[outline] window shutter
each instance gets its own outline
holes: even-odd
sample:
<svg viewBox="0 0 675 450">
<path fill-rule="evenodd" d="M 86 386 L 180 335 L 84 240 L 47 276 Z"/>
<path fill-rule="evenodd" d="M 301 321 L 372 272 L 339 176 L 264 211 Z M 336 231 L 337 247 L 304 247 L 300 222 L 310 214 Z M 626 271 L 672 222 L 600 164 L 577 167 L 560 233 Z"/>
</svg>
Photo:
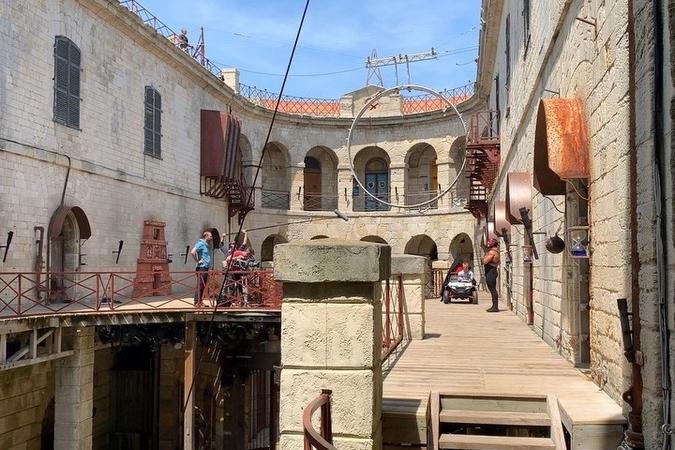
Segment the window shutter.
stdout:
<svg viewBox="0 0 675 450">
<path fill-rule="evenodd" d="M 81 56 L 80 51 L 74 43 L 64 36 L 58 36 L 55 38 L 54 73 L 54 120 L 67 126 L 75 128 L 79 128 L 80 115 L 80 72 Z"/>
</svg>

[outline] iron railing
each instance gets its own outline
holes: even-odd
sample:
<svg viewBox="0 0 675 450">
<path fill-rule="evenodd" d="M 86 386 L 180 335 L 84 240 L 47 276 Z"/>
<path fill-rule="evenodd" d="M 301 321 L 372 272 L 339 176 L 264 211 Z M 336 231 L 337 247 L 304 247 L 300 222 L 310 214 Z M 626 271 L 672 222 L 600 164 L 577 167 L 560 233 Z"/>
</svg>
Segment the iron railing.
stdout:
<svg viewBox="0 0 675 450">
<path fill-rule="evenodd" d="M 485 110 L 470 115 L 467 139 L 467 145 L 499 143 L 499 137 L 500 117 L 498 111 L 490 110 Z"/>
<path fill-rule="evenodd" d="M 307 211 L 331 211 L 337 208 L 338 204 L 338 195 L 336 194 L 333 195 L 329 194 L 323 194 L 303 193 L 303 209 Z"/>
<path fill-rule="evenodd" d="M 178 34 L 153 14 L 144 7 L 136 0 L 119 0 L 119 4 L 138 16 L 143 23 L 152 28 L 175 45 L 175 46 L 189 55 L 212 74 L 222 81 L 222 68 L 217 65 L 205 56 L 203 45 L 192 46 L 188 45 L 184 46 L 178 38 Z"/>
<path fill-rule="evenodd" d="M 404 327 L 404 307 L 403 309 L 404 296 L 403 283 L 401 274 L 397 274 L 384 281 L 383 296 L 383 329 L 381 358 L 383 363 L 395 348 L 403 341 Z"/>
<path fill-rule="evenodd" d="M 366 212 L 389 211 L 390 207 L 387 205 L 377 201 L 365 193 L 360 192 L 352 195 L 352 210 L 356 212 Z M 379 199 L 388 202 L 390 198 L 389 193 L 379 193 L 373 195 Z"/>
<path fill-rule="evenodd" d="M 413 96 L 402 96 L 401 101 L 401 112 L 403 115 L 430 112 L 445 109 L 447 106 L 446 102 L 441 99 L 437 96 L 432 94 L 424 94 Z M 448 89 L 438 92 L 453 105 L 460 104 L 473 96 L 475 89 L 475 83 L 471 83 L 452 89 Z"/>
<path fill-rule="evenodd" d="M 405 205 L 411 205 L 421 203 L 432 199 L 438 195 L 438 191 L 422 191 L 418 192 L 405 192 Z M 438 200 L 424 205 L 425 208 L 434 209 L 438 208 Z"/>
<path fill-rule="evenodd" d="M 262 208 L 280 209 L 287 210 L 290 208 L 290 193 L 287 191 L 278 191 L 266 189 L 262 189 L 262 195 L 261 204 Z"/>
<path fill-rule="evenodd" d="M 332 431 L 331 404 L 331 390 L 323 389 L 320 394 L 306 405 L 302 413 L 302 417 L 304 440 L 304 450 L 338 450 L 333 446 Z M 312 416 L 320 408 L 320 430 L 318 433 L 314 428 L 312 422 Z"/>
<path fill-rule="evenodd" d="M 231 270 L 222 290 L 223 271 L 206 271 L 207 278 L 205 287 L 201 288 L 202 294 L 201 302 L 195 300 L 200 278 L 205 273 L 185 272 L 169 272 L 165 277 L 157 276 L 149 283 L 144 279 L 139 281 L 136 272 L 100 272 L 0 273 L 0 319 L 67 314 L 118 313 L 157 311 L 189 311 L 199 309 L 198 302 L 205 307 L 216 307 L 220 309 L 279 309 L 281 301 L 281 285 L 273 280 L 273 271 L 268 269 Z"/>
</svg>

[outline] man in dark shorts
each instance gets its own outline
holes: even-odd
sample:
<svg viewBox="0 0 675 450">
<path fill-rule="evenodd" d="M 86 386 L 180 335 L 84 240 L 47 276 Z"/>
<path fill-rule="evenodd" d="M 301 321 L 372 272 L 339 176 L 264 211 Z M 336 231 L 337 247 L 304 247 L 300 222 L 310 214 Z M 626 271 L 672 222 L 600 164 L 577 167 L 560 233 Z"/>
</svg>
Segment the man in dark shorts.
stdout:
<svg viewBox="0 0 675 450">
<path fill-rule="evenodd" d="M 497 239 L 489 238 L 486 243 L 487 250 L 482 259 L 484 265 L 485 277 L 487 286 L 491 294 L 492 302 L 492 306 L 486 312 L 498 312 L 498 296 L 496 282 L 497 284 L 498 269 L 500 262 L 500 256 Z"/>
</svg>

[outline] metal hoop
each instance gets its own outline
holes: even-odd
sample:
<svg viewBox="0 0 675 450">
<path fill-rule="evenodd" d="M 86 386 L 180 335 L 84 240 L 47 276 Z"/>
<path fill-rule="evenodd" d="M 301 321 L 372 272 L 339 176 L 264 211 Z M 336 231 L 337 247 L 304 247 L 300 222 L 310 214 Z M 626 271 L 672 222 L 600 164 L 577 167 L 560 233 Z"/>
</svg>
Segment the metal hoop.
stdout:
<svg viewBox="0 0 675 450">
<path fill-rule="evenodd" d="M 461 114 L 453 104 L 435 90 L 423 86 L 408 84 L 404 84 L 383 90 L 371 98 L 361 109 L 355 117 L 349 130 L 346 142 L 350 170 L 354 179 L 363 191 L 371 198 L 382 204 L 392 207 L 407 209 L 415 209 L 433 203 L 447 194 L 454 186 L 463 172 L 466 165 L 467 158 L 465 157 L 461 166 L 453 182 L 443 191 L 433 198 L 426 201 L 410 205 L 403 205 L 391 203 L 378 198 L 368 191 L 356 175 L 352 159 L 351 150 L 351 142 L 354 129 L 356 125 L 363 115 L 370 107 L 370 105 L 382 97 L 392 92 L 399 92 L 404 89 L 409 90 L 419 90 L 434 95 L 444 101 L 447 105 L 443 112 L 445 113 L 449 108 L 453 109 L 463 127 L 465 136 L 468 134 L 466 125 Z"/>
</svg>

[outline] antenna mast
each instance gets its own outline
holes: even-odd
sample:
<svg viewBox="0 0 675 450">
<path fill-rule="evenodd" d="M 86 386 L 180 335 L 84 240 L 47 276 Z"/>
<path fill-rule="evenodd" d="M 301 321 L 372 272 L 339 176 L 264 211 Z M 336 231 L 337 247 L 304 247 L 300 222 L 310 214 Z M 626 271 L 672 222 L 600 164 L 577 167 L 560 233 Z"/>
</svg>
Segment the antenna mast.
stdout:
<svg viewBox="0 0 675 450">
<path fill-rule="evenodd" d="M 366 59 L 366 66 L 368 69 L 368 74 L 367 83 L 371 77 L 371 73 L 376 72 L 380 82 L 382 86 L 382 77 L 379 69 L 380 67 L 393 65 L 395 67 L 396 79 L 396 84 L 399 85 L 398 72 L 398 64 L 405 64 L 406 66 L 408 78 L 408 84 L 410 84 L 410 71 L 409 64 L 415 62 L 434 59 L 438 59 L 438 54 L 433 47 L 430 51 L 411 54 L 401 54 L 393 56 L 380 58 L 377 57 L 376 50 L 373 50 L 372 55 Z"/>
</svg>

